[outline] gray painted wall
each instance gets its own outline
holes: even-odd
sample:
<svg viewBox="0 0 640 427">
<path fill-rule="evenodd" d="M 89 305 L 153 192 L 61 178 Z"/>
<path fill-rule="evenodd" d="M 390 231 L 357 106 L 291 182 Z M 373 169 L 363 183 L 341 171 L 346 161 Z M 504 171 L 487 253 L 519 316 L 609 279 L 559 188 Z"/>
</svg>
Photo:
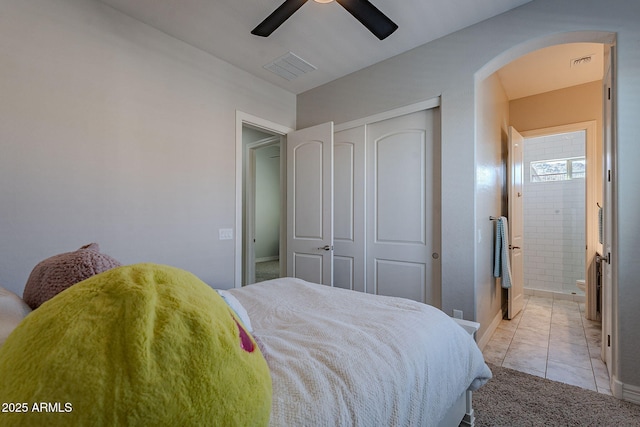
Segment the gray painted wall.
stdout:
<svg viewBox="0 0 640 427">
<path fill-rule="evenodd" d="M 294 128 L 296 96 L 92 0 L 6 0 L 0 7 L 0 247 L 0 284 L 21 295 L 30 270 L 42 259 L 96 241 L 105 252 L 124 263 L 153 262 L 169 264 L 191 271 L 213 286 L 224 288 L 234 286 L 235 240 L 219 240 L 219 228 L 235 228 L 235 109 Z"/>
<path fill-rule="evenodd" d="M 640 144 L 635 143 L 640 132 L 639 114 L 640 84 L 640 2 L 633 0 L 602 1 L 598 0 L 535 0 L 523 6 L 299 95 L 297 109 L 298 128 L 332 120 L 337 123 L 353 120 L 442 95 L 442 168 L 443 172 L 442 223 L 443 246 L 442 251 L 443 309 L 449 314 L 453 308 L 460 308 L 478 318 L 491 318 L 484 310 L 494 310 L 495 304 L 478 303 L 486 298 L 488 280 L 484 268 L 476 268 L 476 261 L 491 249 L 491 239 L 486 239 L 475 244 L 479 230 L 486 230 L 486 205 L 497 204 L 497 194 L 489 194 L 490 201 L 480 201 L 481 191 L 476 197 L 478 160 L 486 154 L 487 147 L 478 138 L 479 117 L 476 113 L 476 81 L 481 81 L 506 63 L 528 52 L 557 43 L 578 42 L 609 42 L 614 34 L 617 40 L 617 101 L 618 170 L 614 172 L 620 197 L 617 204 L 618 248 L 614 262 L 618 279 L 616 300 L 618 312 L 614 344 L 617 348 L 618 365 L 614 377 L 640 394 L 640 372 L 637 355 L 640 351 L 640 312 L 637 306 L 640 301 L 640 264 L 636 259 L 640 249 L 640 205 L 636 196 L 640 183 L 640 171 L 635 165 L 640 155 Z"/>
</svg>

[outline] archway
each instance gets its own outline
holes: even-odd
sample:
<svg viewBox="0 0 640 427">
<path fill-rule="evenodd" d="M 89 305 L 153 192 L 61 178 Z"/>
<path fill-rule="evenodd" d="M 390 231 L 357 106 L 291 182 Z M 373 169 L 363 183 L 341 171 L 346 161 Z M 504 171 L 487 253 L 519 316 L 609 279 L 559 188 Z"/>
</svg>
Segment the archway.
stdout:
<svg viewBox="0 0 640 427">
<path fill-rule="evenodd" d="M 605 122 L 602 126 L 603 143 L 604 169 L 601 173 L 603 184 L 603 192 L 609 193 L 602 196 L 605 201 L 604 209 L 608 218 L 616 218 L 613 182 L 606 184 L 607 165 L 615 164 L 615 155 L 613 133 L 606 131 L 611 129 L 615 119 L 612 114 L 611 100 L 615 95 L 615 89 L 611 87 L 614 63 L 612 59 L 616 38 L 614 33 L 593 31 L 580 31 L 576 32 L 554 34 L 522 43 L 511 48 L 497 56 L 480 69 L 475 75 L 476 91 L 476 99 L 481 98 L 484 93 L 481 89 L 484 82 L 506 65 L 528 54 L 541 49 L 558 45 L 577 43 L 598 43 L 603 45 L 606 59 L 603 82 L 604 88 L 603 93 L 609 93 L 608 88 L 611 88 L 612 97 L 603 97 L 603 107 Z M 602 357 L 606 361 L 610 376 L 613 380 L 616 370 L 616 348 L 607 346 L 607 339 L 612 330 L 617 330 L 617 305 L 612 295 L 616 294 L 617 284 L 613 272 L 614 266 L 606 263 L 603 277 L 610 282 L 606 288 L 610 295 L 603 295 L 603 348 Z M 480 101 L 476 101 L 476 150 L 482 150 L 487 143 L 481 140 L 487 136 L 482 132 L 483 120 L 488 114 L 480 109 L 487 106 Z M 613 252 L 616 248 L 616 237 L 614 233 L 614 225 L 605 228 L 605 243 Z M 483 227 L 486 219 L 483 215 L 477 215 L 476 225 L 479 230 Z M 503 140 L 503 152 L 507 148 Z M 509 114 L 507 113 L 506 125 L 509 121 Z"/>
</svg>

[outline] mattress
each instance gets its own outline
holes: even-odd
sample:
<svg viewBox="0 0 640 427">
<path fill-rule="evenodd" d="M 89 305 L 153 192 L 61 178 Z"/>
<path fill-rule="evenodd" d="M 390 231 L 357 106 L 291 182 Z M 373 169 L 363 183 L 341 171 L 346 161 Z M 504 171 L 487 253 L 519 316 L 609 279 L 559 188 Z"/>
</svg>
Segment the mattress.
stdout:
<svg viewBox="0 0 640 427">
<path fill-rule="evenodd" d="M 282 278 L 230 290 L 246 310 L 253 328 L 253 335 L 261 348 L 271 371 L 273 390 L 271 426 L 307 425 L 320 426 L 433 425 L 443 418 L 449 409 L 465 390 L 475 390 L 491 378 L 491 372 L 473 338 L 447 315 L 437 308 L 407 299 L 373 295 L 315 284 L 292 278 Z"/>
</svg>

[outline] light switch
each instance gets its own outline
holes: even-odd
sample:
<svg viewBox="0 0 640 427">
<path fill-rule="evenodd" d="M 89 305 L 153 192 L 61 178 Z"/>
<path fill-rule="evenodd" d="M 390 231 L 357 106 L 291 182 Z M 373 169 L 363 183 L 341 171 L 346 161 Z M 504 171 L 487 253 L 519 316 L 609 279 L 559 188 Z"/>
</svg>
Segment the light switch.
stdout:
<svg viewBox="0 0 640 427">
<path fill-rule="evenodd" d="M 227 229 L 219 229 L 219 240 L 229 240 L 233 239 L 233 229 L 225 228 Z"/>
</svg>

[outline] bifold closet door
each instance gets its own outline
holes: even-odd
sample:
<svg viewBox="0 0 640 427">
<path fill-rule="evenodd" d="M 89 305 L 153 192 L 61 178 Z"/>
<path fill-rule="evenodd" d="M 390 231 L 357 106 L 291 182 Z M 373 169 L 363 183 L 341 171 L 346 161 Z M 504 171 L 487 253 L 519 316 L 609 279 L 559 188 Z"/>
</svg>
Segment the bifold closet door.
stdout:
<svg viewBox="0 0 640 427">
<path fill-rule="evenodd" d="M 439 206 L 441 182 L 439 149 L 440 145 L 439 109 L 429 109 L 367 125 L 366 148 L 367 199 L 366 218 L 366 290 L 371 293 L 403 297 L 439 306 L 441 298 L 440 281 L 440 211 Z"/>
<path fill-rule="evenodd" d="M 333 286 L 358 291 L 365 291 L 365 196 L 365 125 L 334 133 L 334 272 Z"/>
</svg>

